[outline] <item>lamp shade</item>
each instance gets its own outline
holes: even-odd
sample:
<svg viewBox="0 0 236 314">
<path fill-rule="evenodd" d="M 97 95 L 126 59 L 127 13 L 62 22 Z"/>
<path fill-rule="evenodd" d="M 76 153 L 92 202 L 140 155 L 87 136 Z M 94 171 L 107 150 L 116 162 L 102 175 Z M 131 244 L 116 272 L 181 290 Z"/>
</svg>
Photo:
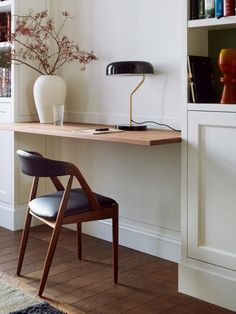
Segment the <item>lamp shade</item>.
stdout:
<svg viewBox="0 0 236 314">
<path fill-rule="evenodd" d="M 132 75 L 133 74 L 153 74 L 154 72 L 153 66 L 149 62 L 141 61 L 120 61 L 116 62 L 113 62 L 107 65 L 106 70 L 106 75 L 111 75 L 128 74 Z"/>
</svg>

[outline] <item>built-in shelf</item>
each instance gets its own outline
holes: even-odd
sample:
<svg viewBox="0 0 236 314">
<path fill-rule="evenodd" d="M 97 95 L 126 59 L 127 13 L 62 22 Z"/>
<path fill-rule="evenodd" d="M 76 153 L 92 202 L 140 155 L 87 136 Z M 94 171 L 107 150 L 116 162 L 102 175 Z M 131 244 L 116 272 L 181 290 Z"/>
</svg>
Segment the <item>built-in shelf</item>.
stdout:
<svg viewBox="0 0 236 314">
<path fill-rule="evenodd" d="M 227 17 L 223 17 L 219 19 L 215 18 L 211 18 L 203 19 L 192 20 L 188 21 L 188 28 L 199 28 L 211 30 L 221 29 L 225 29 L 236 28 L 236 16 L 229 16 Z"/>
<path fill-rule="evenodd" d="M 236 104 L 208 104 L 210 103 L 204 104 L 197 104 L 189 103 L 188 106 L 188 111 L 204 111 L 221 112 L 236 112 Z"/>
<path fill-rule="evenodd" d="M 5 49 L 3 48 L 7 49 L 10 48 L 11 44 L 8 42 L 0 42 L 0 49 Z"/>
<path fill-rule="evenodd" d="M 0 97 L 0 104 L 3 103 L 11 103 L 12 102 L 12 98 L 10 97 Z"/>
<path fill-rule="evenodd" d="M 173 143 L 177 143 L 181 142 L 181 134 L 182 133 L 170 130 L 154 129 L 148 129 L 142 132 L 138 131 L 126 131 L 96 135 L 89 133 L 84 132 L 84 130 L 93 129 L 97 128 L 104 127 L 104 125 L 100 125 L 79 123 L 66 123 L 62 126 L 56 126 L 52 124 L 46 124 L 34 123 L 0 123 L 0 130 L 5 130 L 18 132 L 23 133 L 38 134 L 51 136 L 55 136 L 86 140 L 102 141 L 107 142 L 129 144 L 133 144 L 147 146 L 160 145 Z"/>
<path fill-rule="evenodd" d="M 10 12 L 11 10 L 11 1 L 9 0 L 5 0 L 7 1 L 1 1 L 0 4 L 0 12 Z"/>
</svg>

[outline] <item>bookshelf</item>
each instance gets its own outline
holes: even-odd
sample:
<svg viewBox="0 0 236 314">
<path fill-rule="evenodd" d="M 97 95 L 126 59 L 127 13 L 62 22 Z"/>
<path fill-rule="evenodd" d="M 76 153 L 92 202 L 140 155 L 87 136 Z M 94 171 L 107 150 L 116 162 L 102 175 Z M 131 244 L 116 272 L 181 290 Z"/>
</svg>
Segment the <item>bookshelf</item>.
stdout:
<svg viewBox="0 0 236 314">
<path fill-rule="evenodd" d="M 213 75 L 218 99 L 216 103 L 220 103 L 220 99 L 222 94 L 223 89 L 223 85 L 220 81 L 222 74 L 219 69 L 218 63 L 218 59 L 219 55 L 221 49 L 226 48 L 236 48 L 236 16 L 230 16 L 228 17 L 222 17 L 221 19 L 213 18 L 193 20 L 189 20 L 187 24 L 187 55 L 205 56 L 209 56 L 211 58 Z M 189 104 L 191 102 L 188 100 Z"/>
<path fill-rule="evenodd" d="M 210 18 L 193 20 L 189 20 L 188 23 L 188 29 L 202 29 L 209 30 L 226 29 L 235 28 L 236 22 L 236 16 L 230 16 L 228 17 L 223 17 L 219 19 L 215 18 Z"/>
<path fill-rule="evenodd" d="M 179 271 L 179 290 L 182 292 L 229 309 L 236 312 L 236 299 L 231 296 L 236 295 L 236 248 L 233 240 L 236 236 L 236 230 L 235 226 L 236 216 L 235 206 L 236 200 L 235 190 L 236 178 L 236 104 L 204 103 L 189 103 L 187 68 L 187 55 L 210 56 L 213 64 L 213 71 L 215 78 L 219 81 L 221 74 L 218 68 L 218 56 L 221 48 L 236 48 L 236 16 L 223 17 L 219 19 L 215 18 L 193 20 L 189 20 L 190 1 L 188 0 L 185 7 L 185 35 L 186 35 L 184 60 L 182 69 L 183 73 L 183 96 L 182 143 L 182 224 L 181 228 L 182 240 L 182 256 Z M 218 81 L 217 89 L 219 98 L 224 86 Z"/>
<path fill-rule="evenodd" d="M 1 54 L 0 70 L 0 121 L 4 122 L 11 121 L 12 119 L 12 99 L 11 94 L 12 86 L 11 82 L 13 81 L 12 66 L 9 68 L 4 61 L 4 54 L 7 50 L 11 49 L 11 47 L 10 43 L 6 42 L 0 42 L 0 56 Z M 7 14 L 7 13 L 11 14 L 12 10 L 12 2 L 9 0 L 5 1 L 1 1 L 0 4 L 0 13 L 2 13 Z"/>
</svg>

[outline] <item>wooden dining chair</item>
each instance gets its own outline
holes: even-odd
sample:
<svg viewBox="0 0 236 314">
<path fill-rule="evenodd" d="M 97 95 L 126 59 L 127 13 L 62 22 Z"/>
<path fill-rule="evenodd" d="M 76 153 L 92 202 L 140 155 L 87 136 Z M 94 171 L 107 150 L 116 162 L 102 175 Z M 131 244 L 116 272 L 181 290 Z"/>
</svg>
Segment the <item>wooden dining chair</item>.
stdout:
<svg viewBox="0 0 236 314">
<path fill-rule="evenodd" d="M 77 223 L 78 251 L 78 258 L 82 259 L 81 223 L 84 222 L 112 218 L 113 248 L 113 260 L 114 282 L 118 283 L 118 205 L 116 201 L 107 197 L 93 192 L 78 168 L 73 164 L 69 162 L 54 160 L 45 158 L 40 154 L 36 152 L 30 152 L 19 150 L 17 152 L 20 162 L 21 171 L 25 174 L 33 177 L 33 180 L 30 194 L 24 227 L 21 240 L 16 274 L 20 275 L 28 238 L 32 216 L 37 218 L 51 227 L 53 230 L 45 260 L 38 292 L 38 296 L 42 296 L 49 272 L 56 247 L 59 235 L 62 225 L 74 223 Z M 45 195 L 37 196 L 38 181 L 40 177 L 46 177 L 50 178 L 57 192 Z M 64 187 L 58 177 L 67 175 L 67 181 Z M 80 188 L 72 188 L 72 184 L 73 180 L 77 180 L 80 184 Z"/>
</svg>

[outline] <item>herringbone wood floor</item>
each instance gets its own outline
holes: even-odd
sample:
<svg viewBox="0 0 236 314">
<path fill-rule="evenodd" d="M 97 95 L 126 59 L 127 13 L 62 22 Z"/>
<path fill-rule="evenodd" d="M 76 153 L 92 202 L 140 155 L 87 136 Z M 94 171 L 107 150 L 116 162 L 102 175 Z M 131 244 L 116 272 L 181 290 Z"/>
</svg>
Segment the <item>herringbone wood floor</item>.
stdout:
<svg viewBox="0 0 236 314">
<path fill-rule="evenodd" d="M 227 310 L 193 298 L 177 292 L 177 264 L 130 249 L 120 246 L 119 251 L 119 285 L 114 285 L 113 280 L 111 250 L 111 243 L 88 236 L 83 235 L 83 261 L 78 261 L 76 247 L 76 235 L 74 231 L 63 229 L 60 238 L 44 293 L 51 300 L 58 301 L 62 304 L 68 304 L 73 307 L 75 313 L 99 313 L 103 314 L 122 313 L 137 314 L 178 313 L 182 314 L 201 313 L 234 313 Z M 32 227 L 22 271 L 22 276 L 15 278 L 16 263 L 21 232 L 12 232 L 0 227 L 0 277 L 13 281 L 17 281 L 18 286 L 25 287 L 34 292 L 38 286 L 46 250 L 51 230 L 47 226 Z"/>
</svg>

